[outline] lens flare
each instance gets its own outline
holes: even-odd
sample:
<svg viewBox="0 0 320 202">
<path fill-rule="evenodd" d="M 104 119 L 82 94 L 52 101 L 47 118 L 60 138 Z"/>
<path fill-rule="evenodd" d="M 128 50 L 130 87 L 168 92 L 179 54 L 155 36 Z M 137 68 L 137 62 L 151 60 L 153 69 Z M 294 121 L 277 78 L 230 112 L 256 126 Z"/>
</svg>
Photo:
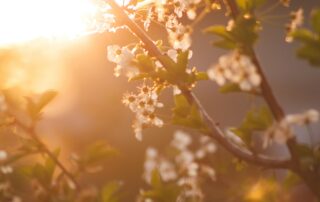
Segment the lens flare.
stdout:
<svg viewBox="0 0 320 202">
<path fill-rule="evenodd" d="M 98 4 L 90 0 L 11 0 L 0 0 L 0 45 L 15 44 L 28 41 L 39 38 L 73 38 L 88 33 L 92 25 L 88 19 L 93 18 L 98 9 Z"/>
</svg>

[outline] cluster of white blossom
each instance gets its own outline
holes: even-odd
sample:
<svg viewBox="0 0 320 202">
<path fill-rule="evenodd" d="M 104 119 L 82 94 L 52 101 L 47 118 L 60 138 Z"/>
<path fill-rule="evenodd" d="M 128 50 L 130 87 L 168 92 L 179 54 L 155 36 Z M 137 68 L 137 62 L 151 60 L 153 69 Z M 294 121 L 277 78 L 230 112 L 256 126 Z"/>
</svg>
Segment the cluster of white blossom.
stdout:
<svg viewBox="0 0 320 202">
<path fill-rule="evenodd" d="M 262 145 L 266 148 L 273 141 L 280 144 L 284 144 L 286 143 L 288 139 L 292 138 L 293 136 L 292 126 L 296 125 L 298 126 L 302 126 L 317 122 L 318 122 L 319 118 L 319 113 L 317 110 L 311 109 L 299 114 L 295 114 L 287 115 L 283 120 L 279 122 L 275 122 L 266 132 L 265 136 L 264 137 L 264 145 Z"/>
<path fill-rule="evenodd" d="M 163 104 L 159 102 L 158 97 L 158 95 L 154 87 L 143 84 L 140 88 L 139 86 L 139 91 L 137 94 L 129 93 L 124 95 L 123 102 L 134 114 L 135 112 L 135 120 L 133 126 L 133 130 L 134 128 L 135 135 L 138 140 L 142 140 L 142 129 L 145 127 L 149 126 L 153 126 L 162 127 L 164 123 L 163 122 L 160 118 L 156 116 L 155 112 L 157 108 L 159 108 L 163 107 Z"/>
<path fill-rule="evenodd" d="M 86 19 L 85 19 L 88 25 L 89 29 L 91 33 L 100 33 L 108 31 L 115 31 L 115 26 L 114 28 L 115 22 L 115 16 L 113 15 L 109 12 L 110 8 L 106 1 L 100 0 L 95 0 L 95 5 L 96 5 L 91 13 L 91 15 L 87 16 Z"/>
<path fill-rule="evenodd" d="M 170 145 L 176 152 L 174 156 L 166 156 L 160 155 L 156 149 L 152 148 L 148 148 L 146 152 L 146 160 L 144 166 L 144 172 L 143 177 L 146 182 L 150 184 L 152 172 L 157 169 L 163 182 L 174 181 L 183 189 L 177 201 L 185 201 L 188 199 L 198 199 L 195 201 L 202 201 L 203 197 L 203 193 L 201 189 L 200 182 L 200 177 L 208 177 L 212 180 L 215 180 L 215 170 L 201 161 L 204 158 L 208 155 L 213 153 L 217 150 L 216 146 L 209 137 L 203 136 L 199 138 L 199 148 L 193 149 L 190 148 L 193 141 L 190 135 L 182 131 L 176 131 Z"/>
<path fill-rule="evenodd" d="M 261 78 L 257 71 L 255 66 L 249 57 L 238 52 L 234 50 L 234 52 L 221 56 L 219 59 L 219 63 L 213 66 L 207 71 L 209 78 L 217 82 L 221 86 L 229 82 L 233 83 L 238 84 L 241 90 L 246 91 L 250 91 L 255 89 L 259 87 L 261 82 Z"/>
<path fill-rule="evenodd" d="M 139 74 L 139 70 L 134 66 L 132 61 L 135 57 L 134 50 L 131 50 L 127 47 L 121 47 L 117 45 L 111 45 L 107 47 L 107 56 L 108 60 L 114 63 L 116 63 L 116 67 L 114 70 L 114 75 L 118 77 L 119 76 L 123 73 L 129 78 L 131 78 Z"/>
<path fill-rule="evenodd" d="M 113 32 L 117 29 L 114 27 L 115 23 L 115 18 L 113 15 L 106 13 L 98 13 L 100 14 L 95 14 L 97 15 L 93 18 L 93 22 L 92 23 L 91 22 L 92 32 L 96 33 L 100 33 L 108 31 Z"/>
<path fill-rule="evenodd" d="M 167 19 L 170 13 L 173 13 L 176 17 L 181 18 L 185 14 L 190 20 L 194 20 L 196 18 L 197 14 L 197 5 L 198 5 L 203 1 L 201 0 L 152 0 L 148 2 L 153 5 L 149 8 L 147 18 L 148 21 L 153 20 L 155 20 L 159 22 L 165 22 Z M 173 10 L 173 12 L 170 11 Z"/>
<path fill-rule="evenodd" d="M 153 171 L 156 169 L 158 169 L 162 180 L 166 182 L 168 181 L 175 180 L 177 179 L 178 175 L 176 171 L 175 165 L 170 161 L 165 158 L 161 157 L 158 152 L 155 148 L 149 147 L 146 151 L 146 157 L 144 165 L 144 169 L 143 178 L 148 184 L 151 184 L 151 180 Z"/>
<path fill-rule="evenodd" d="M 298 27 L 302 25 L 304 20 L 304 16 L 303 14 L 304 12 L 302 8 L 300 8 L 296 11 L 291 12 L 290 17 L 291 15 L 291 22 L 286 25 L 286 29 L 287 33 L 286 40 L 287 42 L 291 42 L 293 41 L 293 37 L 290 34 L 295 31 Z"/>
<path fill-rule="evenodd" d="M 173 28 L 169 28 L 167 29 L 169 37 L 169 41 L 172 46 L 176 49 L 187 50 L 191 45 L 191 30 L 190 28 L 179 23 Z"/>
<path fill-rule="evenodd" d="M 144 27 L 147 31 L 149 27 L 151 22 L 152 21 L 156 21 L 160 23 L 164 23 L 168 34 L 169 42 L 173 48 L 178 49 L 187 50 L 191 45 L 191 31 L 192 29 L 188 26 L 183 25 L 179 20 L 184 14 L 191 20 L 195 19 L 197 15 L 197 6 L 203 1 L 199 0 L 154 0 L 153 5 L 149 8 L 145 19 L 144 20 Z M 169 11 L 173 9 L 174 13 Z"/>
</svg>

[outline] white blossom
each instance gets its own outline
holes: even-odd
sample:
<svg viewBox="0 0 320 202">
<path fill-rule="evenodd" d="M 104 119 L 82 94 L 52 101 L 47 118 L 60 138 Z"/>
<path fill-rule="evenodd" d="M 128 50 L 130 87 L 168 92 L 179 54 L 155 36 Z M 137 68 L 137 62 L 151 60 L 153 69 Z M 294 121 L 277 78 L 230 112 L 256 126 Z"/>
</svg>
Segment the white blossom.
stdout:
<svg viewBox="0 0 320 202">
<path fill-rule="evenodd" d="M 194 153 L 192 151 L 188 150 L 185 150 L 181 151 L 179 155 L 177 155 L 175 159 L 177 163 L 184 167 L 186 167 L 191 163 L 194 161 L 195 157 Z"/>
<path fill-rule="evenodd" d="M 165 182 L 169 181 L 174 180 L 177 178 L 177 174 L 175 169 L 174 164 L 167 160 L 161 160 L 159 164 L 159 172 L 161 176 L 162 180 L 166 181 Z"/>
<path fill-rule="evenodd" d="M 205 136 L 201 136 L 199 140 L 200 144 L 200 148 L 196 151 L 195 156 L 199 159 L 200 159 L 204 158 L 207 154 L 211 154 L 215 152 L 217 149 L 216 145 L 213 142 L 209 137 Z"/>
<path fill-rule="evenodd" d="M 190 136 L 186 133 L 182 131 L 179 130 L 174 133 L 174 138 L 171 142 L 171 145 L 179 150 L 183 150 L 187 148 L 191 143 L 192 141 Z"/>
<path fill-rule="evenodd" d="M 150 182 L 152 173 L 156 168 L 164 182 L 170 181 L 174 182 L 182 189 L 177 199 L 177 202 L 190 201 L 188 200 L 197 201 L 203 201 L 204 197 L 201 187 L 201 182 L 203 181 L 203 177 L 215 180 L 216 176 L 215 170 L 201 161 L 198 162 L 196 158 L 196 151 L 201 150 L 201 149 L 208 153 L 216 151 L 216 147 L 211 139 L 206 136 L 199 137 L 199 142 L 200 144 L 198 149 L 193 149 L 191 146 L 192 140 L 191 136 L 181 131 L 176 131 L 170 145 L 178 150 L 172 155 L 160 155 L 156 149 L 152 148 L 147 148 L 146 153 L 146 159 L 144 165 L 144 172 L 143 176 L 146 182 L 150 184 Z"/>
<path fill-rule="evenodd" d="M 13 170 L 11 166 L 4 165 L 6 166 L 1 166 L 0 169 L 3 174 L 9 174 L 13 172 Z"/>
<path fill-rule="evenodd" d="M 135 134 L 136 138 L 141 141 L 142 139 L 142 131 L 143 127 L 150 126 L 162 127 L 164 123 L 163 124 L 163 120 L 156 116 L 155 112 L 157 108 L 162 108 L 163 104 L 162 103 L 158 101 L 158 96 L 153 87 L 148 86 L 144 83 L 139 89 L 139 93 L 137 94 L 129 93 L 125 94 L 123 99 L 122 101 L 134 114 L 135 112 L 135 120 L 133 126 L 132 124 Z"/>
<path fill-rule="evenodd" d="M 157 168 L 157 164 L 158 154 L 157 150 L 155 148 L 149 147 L 146 151 L 146 159 L 144 163 L 144 172 L 143 176 L 146 182 L 150 183 L 151 182 L 151 178 L 153 170 Z"/>
<path fill-rule="evenodd" d="M 257 71 L 255 66 L 249 57 L 238 52 L 236 51 L 229 54 L 221 56 L 218 63 L 210 68 L 209 68 L 207 72 L 210 79 L 216 81 L 218 85 L 222 86 L 228 82 L 234 83 L 239 85 L 240 89 L 244 91 L 250 91 L 255 89 L 259 87 L 261 82 L 261 78 Z"/>
<path fill-rule="evenodd" d="M 286 120 L 286 119 L 281 120 L 283 121 L 273 123 L 273 124 L 266 132 L 264 136 L 264 138 L 263 147 L 265 148 L 270 145 L 273 141 L 279 144 L 285 144 L 288 140 L 289 139 L 293 137 L 293 133 L 290 127 L 290 126 Z"/>
<path fill-rule="evenodd" d="M 169 40 L 170 44 L 172 45 L 174 49 L 180 49 L 183 51 L 184 51 L 190 48 L 191 44 L 191 30 L 190 28 L 179 23 L 180 24 L 176 24 L 171 28 L 167 28 Z"/>
<path fill-rule="evenodd" d="M 187 166 L 187 172 L 189 176 L 196 176 L 198 175 L 199 165 L 197 163 L 193 162 Z"/>
<path fill-rule="evenodd" d="M 14 196 L 12 200 L 12 202 L 22 202 L 22 199 L 20 197 L 16 196 Z"/>
<path fill-rule="evenodd" d="M 298 114 L 294 114 L 288 115 L 286 116 L 286 120 L 289 124 L 293 124 L 300 125 L 300 126 L 316 122 L 318 122 L 319 118 L 319 112 L 317 110 L 311 109 L 304 112 L 305 113 Z"/>
<path fill-rule="evenodd" d="M 298 27 L 302 25 L 304 20 L 304 12 L 302 8 L 300 8 L 296 11 L 291 12 L 291 21 L 290 23 L 286 25 L 287 32 L 286 41 L 288 42 L 292 42 L 293 40 L 292 36 L 290 34 L 295 31 Z"/>
<path fill-rule="evenodd" d="M 6 160 L 8 156 L 6 151 L 2 150 L 0 150 L 0 161 L 2 161 Z"/>
<path fill-rule="evenodd" d="M 125 47 L 121 47 L 117 45 L 111 45 L 107 47 L 107 56 L 108 60 L 114 63 L 116 63 L 116 67 L 114 70 L 114 75 L 118 77 L 119 76 L 124 72 L 127 77 L 130 78 L 134 77 L 134 76 L 138 75 L 139 71 L 133 64 L 133 62 L 132 62 L 135 57 L 134 52 L 129 49 L 130 48 Z"/>
<path fill-rule="evenodd" d="M 215 179 L 216 181 L 216 174 L 215 170 L 211 167 L 206 165 L 202 165 L 201 168 L 200 172 L 201 172 L 210 177 L 210 179 L 214 181 Z"/>
</svg>

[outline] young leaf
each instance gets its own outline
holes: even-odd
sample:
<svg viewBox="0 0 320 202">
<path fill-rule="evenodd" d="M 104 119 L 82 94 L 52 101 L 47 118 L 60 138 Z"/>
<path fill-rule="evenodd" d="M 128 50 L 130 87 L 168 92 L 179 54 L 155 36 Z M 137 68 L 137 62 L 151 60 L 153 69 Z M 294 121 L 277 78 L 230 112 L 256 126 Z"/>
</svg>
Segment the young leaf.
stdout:
<svg viewBox="0 0 320 202">
<path fill-rule="evenodd" d="M 188 65 L 188 59 L 189 61 L 188 55 L 189 57 L 189 52 L 188 50 L 186 51 L 182 51 L 178 53 L 177 60 L 177 68 L 178 72 L 183 72 L 183 73 L 185 72 Z"/>
<path fill-rule="evenodd" d="M 52 90 L 49 90 L 40 95 L 39 99 L 37 100 L 33 99 L 29 97 L 26 97 L 27 105 L 27 111 L 30 117 L 34 120 L 36 120 L 40 118 L 42 110 L 43 110 L 45 106 L 46 106 L 57 96 L 57 92 Z"/>
<path fill-rule="evenodd" d="M 237 46 L 237 45 L 234 41 L 223 39 L 224 40 L 214 41 L 212 44 L 217 47 L 220 48 L 228 50 L 232 50 L 236 48 Z"/>
<path fill-rule="evenodd" d="M 272 114 L 271 113 L 267 107 L 261 107 L 257 109 L 255 108 L 247 112 L 246 116 L 243 121 L 241 125 L 237 128 L 232 128 L 231 131 L 235 133 L 237 135 L 248 145 L 250 145 L 253 132 L 258 131 L 263 131 L 267 129 L 272 124 L 273 120 Z"/>
<path fill-rule="evenodd" d="M 229 33 L 226 29 L 226 27 L 222 25 L 215 25 L 213 26 L 207 27 L 204 31 L 205 33 L 214 34 L 214 35 L 219 36 L 223 38 L 228 40 L 232 40 L 232 38 Z"/>
<path fill-rule="evenodd" d="M 230 31 L 231 35 L 235 41 L 239 43 L 243 46 L 247 47 L 251 47 L 257 41 L 258 37 L 258 24 L 254 16 L 250 16 L 249 18 L 242 16 L 238 16 L 235 22 L 233 29 Z"/>
<path fill-rule="evenodd" d="M 44 92 L 41 96 L 37 104 L 38 110 L 40 111 L 46 106 L 57 96 L 57 92 L 52 90 L 47 90 L 49 91 Z"/>
<path fill-rule="evenodd" d="M 104 142 L 99 141 L 91 145 L 86 149 L 84 154 L 82 155 L 78 161 L 80 167 L 85 169 L 87 171 L 95 171 L 100 170 L 101 167 L 102 169 L 102 163 L 107 159 L 117 154 L 117 151 L 113 148 Z"/>
<path fill-rule="evenodd" d="M 101 194 L 101 196 L 102 202 L 119 202 L 119 197 L 117 195 L 121 187 L 121 183 L 116 181 L 115 181 L 107 183 L 102 189 Z"/>
<path fill-rule="evenodd" d="M 240 92 L 242 91 L 239 86 L 240 85 L 238 85 L 234 83 L 228 83 L 224 85 L 219 88 L 219 92 L 222 93 L 227 93 L 236 92 Z"/>
<path fill-rule="evenodd" d="M 314 9 L 312 12 L 311 19 L 311 23 L 313 28 L 318 34 L 319 36 L 320 34 L 320 9 Z"/>
<path fill-rule="evenodd" d="M 265 3 L 266 0 L 236 0 L 236 2 L 239 8 L 243 11 L 248 12 L 261 6 Z"/>
<path fill-rule="evenodd" d="M 150 56 L 143 54 L 138 54 L 136 57 L 137 62 L 136 66 L 138 67 L 141 72 L 150 72 L 154 70 L 155 70 L 155 64 L 153 60 L 152 60 Z"/>
<path fill-rule="evenodd" d="M 196 79 L 197 81 L 204 80 L 208 80 L 209 78 L 206 72 L 196 72 Z"/>
<path fill-rule="evenodd" d="M 179 95 L 175 95 L 174 100 L 175 98 L 175 107 L 173 110 L 173 121 L 172 119 L 173 124 L 181 125 L 184 126 L 196 129 L 203 131 L 206 131 L 207 127 L 203 121 L 198 109 L 196 105 L 192 104 L 192 106 L 185 97 L 184 95 L 180 94 Z"/>
<path fill-rule="evenodd" d="M 161 188 L 163 184 L 161 178 L 159 171 L 156 169 L 155 168 L 152 172 L 151 180 L 151 184 L 154 188 L 159 189 Z"/>
</svg>

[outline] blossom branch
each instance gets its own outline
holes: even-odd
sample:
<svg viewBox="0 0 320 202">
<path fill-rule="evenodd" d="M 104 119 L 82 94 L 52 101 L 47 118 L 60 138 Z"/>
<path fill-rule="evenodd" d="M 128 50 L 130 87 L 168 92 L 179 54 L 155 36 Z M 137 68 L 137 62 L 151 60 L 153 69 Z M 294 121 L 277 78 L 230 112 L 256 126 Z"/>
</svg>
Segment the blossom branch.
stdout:
<svg viewBox="0 0 320 202">
<path fill-rule="evenodd" d="M 261 78 L 261 91 L 262 95 L 267 103 L 276 120 L 280 122 L 281 121 L 285 118 L 285 114 L 282 108 L 278 102 L 265 75 L 265 74 L 262 69 L 262 67 L 259 61 L 255 52 L 252 47 L 248 47 L 249 56 L 250 56 L 253 62 L 256 67 L 259 74 Z M 294 163 L 298 165 L 299 164 L 298 155 L 295 151 L 296 140 L 294 136 L 290 138 L 289 138 L 287 142 L 287 145 L 292 159 Z M 235 4 L 234 0 L 225 0 L 226 5 L 229 7 L 231 13 L 232 19 L 236 19 L 239 14 L 239 11 L 236 4 Z"/>
<path fill-rule="evenodd" d="M 273 159 L 263 156 L 254 154 L 249 151 L 234 144 L 229 141 L 220 128 L 215 122 L 209 115 L 201 105 L 195 95 L 183 86 L 179 86 L 180 89 L 186 97 L 190 103 L 196 104 L 205 122 L 208 126 L 210 130 L 209 136 L 214 139 L 218 142 L 227 150 L 235 156 L 240 159 L 250 163 L 270 168 L 291 168 L 291 161 L 284 159 Z M 171 67 L 167 65 L 168 61 L 172 61 L 169 57 L 163 54 L 157 47 L 144 30 L 139 27 L 134 21 L 130 19 L 121 7 L 113 0 L 107 0 L 108 3 L 112 8 L 116 16 L 144 43 L 145 47 L 149 52 L 150 54 L 158 59 L 166 69 Z"/>
<path fill-rule="evenodd" d="M 248 54 L 251 58 L 256 67 L 258 72 L 261 77 L 261 91 L 262 95 L 270 108 L 276 120 L 280 122 L 285 118 L 285 114 L 283 109 L 277 100 L 265 75 L 262 69 L 262 67 L 254 50 L 253 47 L 247 47 Z M 315 174 L 315 175 L 307 170 L 303 170 L 300 164 L 299 154 L 296 149 L 297 143 L 295 136 L 292 136 L 287 140 L 286 144 L 290 153 L 291 157 L 290 161 L 292 165 L 290 169 L 298 174 L 304 180 L 306 184 L 319 199 L 320 197 L 320 189 L 319 185 L 315 184 L 314 181 L 319 179 L 319 175 Z M 236 19 L 239 14 L 239 10 L 234 0 L 223 0 L 229 8 L 231 13 L 231 18 Z"/>
</svg>

